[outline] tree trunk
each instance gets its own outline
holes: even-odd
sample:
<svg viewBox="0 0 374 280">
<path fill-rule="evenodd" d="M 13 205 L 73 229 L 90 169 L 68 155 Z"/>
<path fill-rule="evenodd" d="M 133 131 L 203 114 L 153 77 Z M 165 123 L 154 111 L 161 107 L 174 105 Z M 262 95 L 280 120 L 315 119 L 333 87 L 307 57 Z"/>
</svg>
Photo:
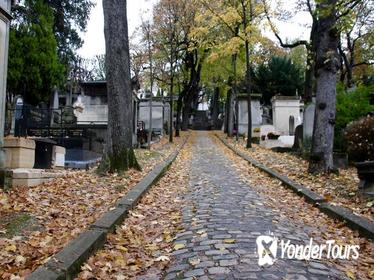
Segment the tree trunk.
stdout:
<svg viewBox="0 0 374 280">
<path fill-rule="evenodd" d="M 174 96 L 173 92 L 174 76 L 173 70 L 170 71 L 172 71 L 171 76 L 170 93 L 170 107 L 169 124 L 169 142 L 172 143 L 173 141 L 173 100 Z M 171 68 L 173 69 L 173 65 Z"/>
<path fill-rule="evenodd" d="M 212 117 L 213 129 L 217 129 L 218 128 L 218 124 L 219 106 L 219 97 L 220 91 L 219 87 L 216 87 L 214 91 L 213 99 L 212 104 L 213 104 L 212 107 L 211 115 Z"/>
<path fill-rule="evenodd" d="M 182 93 L 179 93 L 177 104 L 176 120 L 175 135 L 177 137 L 181 136 L 180 135 L 181 124 L 180 121 L 181 114 L 183 102 L 181 101 L 183 101 L 182 97 Z"/>
<path fill-rule="evenodd" d="M 225 105 L 225 110 L 224 127 L 224 133 L 227 134 L 228 134 L 229 115 L 231 95 L 231 91 L 230 89 L 227 93 L 227 95 Z"/>
<path fill-rule="evenodd" d="M 235 93 L 234 95 L 233 90 L 232 88 L 229 96 L 228 111 L 228 131 L 227 133 L 229 137 L 231 137 L 233 136 L 234 122 L 234 115 L 235 97 Z"/>
<path fill-rule="evenodd" d="M 251 110 L 252 112 L 251 103 L 252 80 L 251 73 L 250 53 L 249 42 L 247 36 L 247 34 L 244 35 L 246 35 L 245 42 L 246 70 L 246 80 L 247 102 L 248 121 L 247 128 L 247 137 L 246 148 L 251 148 L 252 146 L 252 115 Z M 246 6 L 243 0 L 242 2 L 243 16 L 243 21 L 245 33 L 246 33 L 247 28 L 248 24 Z M 251 23 L 253 15 L 253 10 L 252 1 L 250 0 L 249 3 L 249 13 L 250 11 L 249 20 Z"/>
<path fill-rule="evenodd" d="M 191 105 L 192 101 L 191 94 L 187 94 L 184 99 L 184 103 L 182 113 L 182 131 L 186 131 L 188 130 L 190 114 L 191 110 Z"/>
<path fill-rule="evenodd" d="M 314 56 L 314 53 L 308 50 L 307 51 L 308 56 L 307 59 L 307 64 L 305 72 L 305 76 L 304 93 L 304 103 L 306 104 L 311 102 L 312 101 L 313 93 L 315 78 L 315 73 L 314 69 L 315 67 L 314 63 L 314 59 L 310 57 Z"/>
<path fill-rule="evenodd" d="M 333 163 L 333 154 L 334 132 L 336 109 L 336 90 L 337 72 L 339 68 L 338 46 L 340 35 L 336 25 L 337 18 L 336 15 L 336 6 L 337 0 L 323 0 L 317 7 L 317 9 L 323 9 L 320 14 L 320 18 L 318 22 L 317 30 L 316 51 L 316 107 L 312 145 L 312 154 L 309 166 L 309 172 L 314 173 L 328 173 L 334 170 Z"/>
<path fill-rule="evenodd" d="M 104 25 L 106 48 L 107 89 L 108 95 L 108 142 L 105 156 L 108 164 L 108 171 L 113 172 L 122 172 L 130 168 L 140 168 L 135 157 L 132 140 L 133 132 L 133 98 L 131 88 L 130 65 L 129 47 L 127 17 L 126 1 L 103 0 L 104 20 Z"/>
<path fill-rule="evenodd" d="M 315 47 L 318 34 L 316 29 L 317 27 L 318 21 L 314 14 L 313 16 L 312 14 L 313 20 L 312 27 L 310 35 L 310 43 L 306 45 L 307 55 L 307 59 L 306 63 L 307 63 L 305 71 L 304 97 L 304 104 L 312 102 L 312 98 L 314 94 L 316 77 L 315 76 L 315 71 L 316 47 Z"/>
</svg>

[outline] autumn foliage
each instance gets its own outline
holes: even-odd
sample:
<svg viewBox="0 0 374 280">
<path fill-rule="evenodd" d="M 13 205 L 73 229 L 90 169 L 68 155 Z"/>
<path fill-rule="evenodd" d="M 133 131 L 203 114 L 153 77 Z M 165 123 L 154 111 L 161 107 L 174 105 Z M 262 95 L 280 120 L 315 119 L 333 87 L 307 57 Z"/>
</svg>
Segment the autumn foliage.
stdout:
<svg viewBox="0 0 374 280">
<path fill-rule="evenodd" d="M 345 137 L 348 144 L 348 149 L 347 149 L 350 159 L 358 162 L 363 161 L 374 160 L 374 116 L 368 116 L 352 123 L 348 125 L 345 133 Z"/>
</svg>

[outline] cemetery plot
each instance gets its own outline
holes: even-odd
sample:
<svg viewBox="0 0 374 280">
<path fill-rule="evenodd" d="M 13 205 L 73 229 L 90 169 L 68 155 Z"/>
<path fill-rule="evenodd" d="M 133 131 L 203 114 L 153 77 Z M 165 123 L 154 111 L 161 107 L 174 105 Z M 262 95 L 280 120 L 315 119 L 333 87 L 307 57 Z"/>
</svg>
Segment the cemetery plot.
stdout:
<svg viewBox="0 0 374 280">
<path fill-rule="evenodd" d="M 164 144 L 167 140 L 153 146 L 151 151 L 147 150 L 136 150 L 137 157 L 143 169 L 141 172 L 133 170 L 128 171 L 122 176 L 115 174 L 101 177 L 96 174 L 94 170 L 88 171 L 63 171 L 65 176 L 39 186 L 29 188 L 21 187 L 13 189 L 8 192 L 0 191 L 0 216 L 2 220 L 0 224 L 0 279 L 11 279 L 18 276 L 22 277 L 29 274 L 62 248 L 104 213 L 121 197 L 125 194 L 158 163 L 166 159 L 184 140 L 187 134 L 183 134 L 181 138 L 177 138 L 174 144 Z"/>
</svg>

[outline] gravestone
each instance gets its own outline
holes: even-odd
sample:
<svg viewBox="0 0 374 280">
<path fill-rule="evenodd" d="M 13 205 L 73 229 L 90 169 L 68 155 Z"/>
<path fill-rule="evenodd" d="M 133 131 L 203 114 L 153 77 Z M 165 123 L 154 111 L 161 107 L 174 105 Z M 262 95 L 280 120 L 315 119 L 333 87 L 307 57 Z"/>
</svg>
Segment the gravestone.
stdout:
<svg viewBox="0 0 374 280">
<path fill-rule="evenodd" d="M 290 116 L 289 119 L 289 135 L 294 135 L 295 133 L 295 118 L 294 116 Z"/>
<path fill-rule="evenodd" d="M 313 133 L 314 118 L 315 112 L 315 98 L 313 98 L 313 102 L 305 106 L 304 112 L 303 123 L 303 146 L 306 150 L 311 148 L 311 144 Z"/>
</svg>

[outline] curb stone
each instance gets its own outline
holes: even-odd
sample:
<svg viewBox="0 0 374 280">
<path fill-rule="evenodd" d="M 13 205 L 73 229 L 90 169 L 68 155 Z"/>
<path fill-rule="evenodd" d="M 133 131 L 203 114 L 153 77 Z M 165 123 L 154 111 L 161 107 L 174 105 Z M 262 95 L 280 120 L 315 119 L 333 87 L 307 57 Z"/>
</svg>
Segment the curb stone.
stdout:
<svg viewBox="0 0 374 280">
<path fill-rule="evenodd" d="M 107 234 L 113 232 L 117 225 L 121 224 L 128 215 L 129 211 L 134 208 L 142 197 L 164 174 L 182 150 L 188 139 L 188 136 L 177 150 L 164 161 L 158 165 L 150 172 L 135 186 L 129 191 L 115 204 L 113 209 L 104 214 L 93 224 L 76 238 L 69 243 L 59 252 L 53 256 L 43 265 L 38 268 L 25 279 L 29 280 L 52 280 L 73 279 L 80 272 L 81 266 L 93 253 L 104 246 Z"/>
<path fill-rule="evenodd" d="M 306 199 L 306 201 L 312 204 L 323 212 L 332 218 L 335 219 L 346 222 L 346 225 L 350 228 L 358 231 L 360 235 L 367 238 L 372 241 L 374 241 L 374 223 L 367 219 L 359 216 L 355 214 L 350 210 L 344 207 L 340 206 L 333 205 L 329 203 L 321 196 L 315 193 L 306 187 L 302 186 L 285 176 L 281 175 L 273 170 L 258 162 L 242 152 L 238 150 L 225 140 L 216 134 L 215 135 L 222 143 L 236 154 L 257 168 L 268 174 L 273 177 L 279 180 L 287 187 Z"/>
</svg>

